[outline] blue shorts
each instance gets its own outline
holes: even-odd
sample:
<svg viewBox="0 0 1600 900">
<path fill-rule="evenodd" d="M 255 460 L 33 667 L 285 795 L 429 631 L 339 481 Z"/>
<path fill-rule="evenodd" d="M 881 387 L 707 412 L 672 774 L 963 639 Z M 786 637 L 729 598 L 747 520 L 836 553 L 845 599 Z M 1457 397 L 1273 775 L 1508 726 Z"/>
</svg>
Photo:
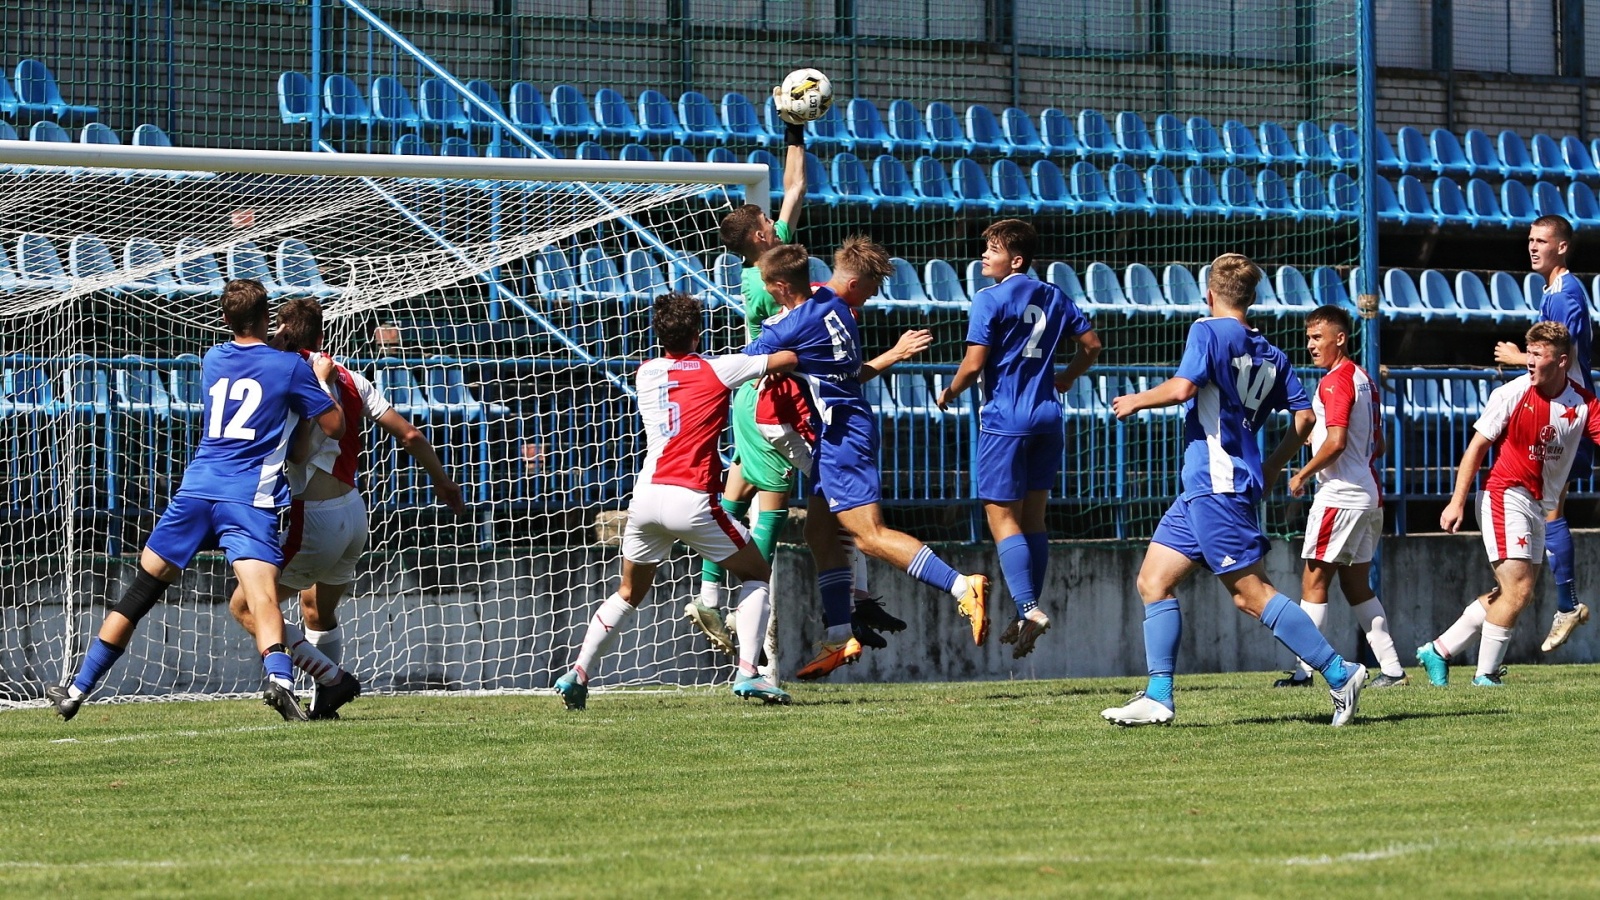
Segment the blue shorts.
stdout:
<svg viewBox="0 0 1600 900">
<path fill-rule="evenodd" d="M 1249 567 L 1263 558 L 1269 545 L 1259 526 L 1256 497 L 1248 494 L 1208 494 L 1189 499 L 1177 498 L 1161 519 L 1151 541 L 1166 546 L 1220 575 Z"/>
<path fill-rule="evenodd" d="M 980 431 L 976 457 L 978 498 L 985 501 L 1009 503 L 1022 500 L 1028 491 L 1049 490 L 1054 486 L 1062 464 L 1064 445 L 1064 429 L 1058 428 L 1051 432 L 1026 435 L 1002 435 Z"/>
<path fill-rule="evenodd" d="M 277 510 L 257 507 L 242 502 L 213 500 L 180 493 L 173 498 L 146 543 L 146 547 L 170 564 L 179 568 L 187 567 L 196 553 L 203 550 L 223 548 L 230 564 L 246 559 L 260 560 L 282 568 L 283 556 L 279 543 Z"/>
<path fill-rule="evenodd" d="M 819 441 L 810 479 L 813 494 L 825 499 L 831 511 L 836 513 L 879 502 L 881 498 L 881 477 L 877 462 L 879 436 L 876 418 L 853 410 L 836 409 L 832 423 L 825 427 Z"/>
</svg>

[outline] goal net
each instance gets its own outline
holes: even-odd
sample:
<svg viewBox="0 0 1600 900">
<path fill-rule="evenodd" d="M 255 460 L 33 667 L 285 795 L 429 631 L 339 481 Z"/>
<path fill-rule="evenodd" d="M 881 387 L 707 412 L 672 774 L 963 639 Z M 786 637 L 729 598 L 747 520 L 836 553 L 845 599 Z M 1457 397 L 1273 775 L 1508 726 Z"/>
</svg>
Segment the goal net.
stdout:
<svg viewBox="0 0 1600 900">
<path fill-rule="evenodd" d="M 346 666 L 376 692 L 534 690 L 548 687 L 573 659 L 593 604 L 614 588 L 618 570 L 613 519 L 624 506 L 644 450 L 631 395 L 632 368 L 655 351 L 648 325 L 650 299 L 667 288 L 689 289 L 707 300 L 706 348 L 721 351 L 743 344 L 738 300 L 717 283 L 716 223 L 743 196 L 766 203 L 766 167 L 450 159 L 0 144 L 0 540 L 0 704 L 26 703 L 71 676 L 97 626 L 135 572 L 139 550 L 176 490 L 201 434 L 200 356 L 227 338 L 217 294 L 228 277 L 258 278 L 275 299 L 314 295 L 325 307 L 328 351 L 368 377 L 430 441 L 462 489 L 470 511 L 459 519 L 436 501 L 427 476 L 388 435 L 368 421 L 359 478 L 372 525 L 368 551 L 341 612 Z M 253 643 L 227 612 L 233 578 L 221 554 L 202 554 L 149 615 L 97 698 L 218 696 L 258 690 L 261 674 Z M 596 680 L 598 685 L 705 684 L 728 679 L 732 667 L 692 636 L 675 603 L 647 604 Z M 658 596 L 688 595 L 693 562 L 684 555 L 662 568 Z"/>
</svg>

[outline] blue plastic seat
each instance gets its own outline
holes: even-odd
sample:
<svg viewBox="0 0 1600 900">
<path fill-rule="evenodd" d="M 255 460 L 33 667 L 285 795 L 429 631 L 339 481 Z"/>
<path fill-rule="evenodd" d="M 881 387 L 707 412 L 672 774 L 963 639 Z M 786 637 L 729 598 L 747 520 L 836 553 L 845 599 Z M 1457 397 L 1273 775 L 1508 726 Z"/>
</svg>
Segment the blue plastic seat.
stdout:
<svg viewBox="0 0 1600 900">
<path fill-rule="evenodd" d="M 935 153 L 945 155 L 955 155 L 969 153 L 972 149 L 971 142 L 966 138 L 961 121 L 950 105 L 941 101 L 929 102 L 923 118 L 927 134 L 932 142 Z"/>
<path fill-rule="evenodd" d="M 69 243 L 67 268 L 74 280 L 99 280 L 118 272 L 118 266 L 109 247 L 102 238 L 93 233 L 76 235 Z"/>
<path fill-rule="evenodd" d="M 296 238 L 286 238 L 279 243 L 275 255 L 275 267 L 276 280 L 286 292 L 299 295 L 309 295 L 324 299 L 340 296 L 343 291 L 328 284 L 321 273 L 316 257 L 305 242 Z"/>
<path fill-rule="evenodd" d="M 761 123 L 755 108 L 744 95 L 736 92 L 728 92 L 723 95 L 720 106 L 723 125 L 727 133 L 726 141 L 729 145 L 767 147 L 779 144 L 779 138 L 767 131 Z"/>
<path fill-rule="evenodd" d="M 1223 146 L 1228 164 L 1232 166 L 1253 167 L 1264 165 L 1267 161 L 1263 155 L 1255 138 L 1248 127 L 1239 121 L 1230 119 L 1224 122 L 1221 131 Z"/>
<path fill-rule="evenodd" d="M 1467 182 L 1466 193 L 1468 210 L 1476 219 L 1480 226 L 1492 226 L 1509 227 L 1510 222 L 1501 208 L 1498 196 L 1492 186 L 1486 181 L 1480 178 L 1472 178 Z"/>
<path fill-rule="evenodd" d="M 1079 155 L 1083 152 L 1072 121 L 1062 110 L 1055 108 L 1046 108 L 1040 112 L 1039 131 L 1048 155 L 1065 158 Z"/>
<path fill-rule="evenodd" d="M 1287 311 L 1309 311 L 1317 305 L 1313 293 L 1301 272 L 1294 266 L 1286 265 L 1279 267 L 1274 277 L 1278 304 Z"/>
<path fill-rule="evenodd" d="M 742 299 L 742 279 L 743 263 L 737 255 L 724 251 L 713 260 L 712 273 L 716 286 L 731 298 Z"/>
<path fill-rule="evenodd" d="M 1197 165 L 1186 168 L 1183 175 L 1183 184 L 1186 201 L 1192 212 L 1224 216 L 1231 215 L 1231 210 L 1221 199 L 1215 182 L 1207 169 Z"/>
<path fill-rule="evenodd" d="M 851 99 L 845 109 L 845 126 L 857 154 L 861 156 L 875 156 L 897 150 L 914 150 L 914 147 L 902 147 L 890 135 L 875 102 L 860 97 Z"/>
<path fill-rule="evenodd" d="M 1530 146 L 1532 164 L 1538 169 L 1537 177 L 1563 179 L 1569 178 L 1571 173 L 1562 157 L 1558 143 L 1546 133 L 1534 133 Z"/>
<path fill-rule="evenodd" d="M 225 283 L 221 270 L 214 256 L 204 249 L 205 245 L 197 238 L 181 238 L 176 245 L 176 263 L 174 269 L 175 280 L 180 290 L 186 293 L 220 295 Z"/>
<path fill-rule="evenodd" d="M 1308 169 L 1302 169 L 1295 174 L 1292 190 L 1294 204 L 1305 216 L 1333 220 L 1340 218 L 1329 199 L 1326 184 L 1320 175 Z"/>
<path fill-rule="evenodd" d="M 115 401 L 118 412 L 165 418 L 172 414 L 172 399 L 163 383 L 164 377 L 160 371 L 146 359 L 135 354 L 130 354 L 123 357 L 124 364 L 116 367 L 112 371 Z"/>
<path fill-rule="evenodd" d="M 1506 318 L 1506 313 L 1494 306 L 1481 279 L 1475 273 L 1468 271 L 1459 271 L 1455 279 L 1455 294 L 1466 318 L 1481 318 L 1499 322 Z"/>
<path fill-rule="evenodd" d="M 1554 183 L 1542 180 L 1534 184 L 1533 195 L 1534 208 L 1537 215 L 1541 216 L 1550 215 L 1556 215 L 1566 218 L 1570 221 L 1572 217 L 1561 194 L 1560 190 Z"/>
<path fill-rule="evenodd" d="M 638 162 L 644 162 L 655 161 L 655 155 L 649 148 L 641 144 L 629 143 L 620 148 L 618 158 L 623 161 Z"/>
<path fill-rule="evenodd" d="M 1108 190 L 1101 172 L 1092 164 L 1086 161 L 1075 162 L 1070 171 L 1069 182 L 1071 195 L 1079 212 L 1099 212 L 1112 213 L 1118 206 Z"/>
<path fill-rule="evenodd" d="M 839 153 L 834 156 L 831 162 L 833 188 L 839 196 L 841 205 L 876 208 L 882 200 L 874 188 L 871 176 L 862 162 L 853 153 Z"/>
<path fill-rule="evenodd" d="M 1461 188 L 1453 178 L 1442 176 L 1433 181 L 1433 208 L 1440 224 L 1447 226 L 1464 226 L 1477 227 L 1479 220 L 1471 213 Z"/>
<path fill-rule="evenodd" d="M 968 302 L 968 297 L 954 268 L 947 260 L 935 258 L 929 261 L 924 268 L 924 282 L 925 290 L 931 301 L 943 304 L 963 304 Z"/>
<path fill-rule="evenodd" d="M 575 150 L 574 158 L 582 160 L 606 161 L 612 159 L 611 153 L 601 144 L 596 141 L 582 141 Z"/>
<path fill-rule="evenodd" d="M 466 83 L 469 94 L 481 101 L 501 117 L 510 119 L 497 89 L 489 82 L 482 80 L 473 80 Z M 493 132 L 501 126 L 488 111 L 463 98 L 461 101 L 465 115 L 471 127 L 479 132 Z"/>
<path fill-rule="evenodd" d="M 1344 283 L 1335 269 L 1327 266 L 1317 268 L 1313 273 L 1312 287 L 1313 296 L 1317 305 L 1334 305 L 1351 308 L 1350 296 L 1347 292 Z"/>
<path fill-rule="evenodd" d="M 183 292 L 171 273 L 165 255 L 154 241 L 148 237 L 136 236 L 128 240 L 123 249 L 123 269 L 131 273 L 138 273 L 118 286 L 121 290 L 166 296 Z"/>
<path fill-rule="evenodd" d="M 1412 175 L 1407 174 L 1400 177 L 1396 188 L 1400 209 L 1404 216 L 1402 224 L 1421 223 L 1439 224 L 1439 218 L 1433 208 L 1425 188 L 1419 179 Z"/>
<path fill-rule="evenodd" d="M 1486 133 L 1479 129 L 1470 129 L 1464 133 L 1463 147 L 1464 155 L 1469 171 L 1468 175 L 1492 175 L 1504 177 L 1506 173 L 1492 141 Z"/>
<path fill-rule="evenodd" d="M 514 124 L 533 137 L 556 137 L 557 128 L 541 93 L 532 83 L 520 81 L 512 84 L 509 96 L 508 116 Z"/>
<path fill-rule="evenodd" d="M 681 123 L 671 101 L 662 92 L 652 89 L 642 90 L 637 99 L 637 114 L 636 118 L 638 133 L 644 140 L 662 142 L 680 142 L 686 139 L 688 133 Z"/>
<path fill-rule="evenodd" d="M 48 120 L 41 120 L 33 124 L 29 129 L 29 141 L 64 143 L 72 143 L 72 138 L 58 123 Z"/>
<path fill-rule="evenodd" d="M 579 297 L 581 301 L 617 301 L 625 298 L 628 293 L 621 276 L 607 250 L 599 247 L 588 247 L 581 252 L 579 266 Z"/>
<path fill-rule="evenodd" d="M 1119 312 L 1125 314 L 1130 314 L 1134 311 L 1126 298 L 1115 272 L 1103 262 L 1093 262 L 1087 268 L 1084 275 L 1086 294 L 1088 300 L 1086 312 Z"/>
<path fill-rule="evenodd" d="M 1333 151 L 1326 134 L 1315 122 L 1301 121 L 1296 126 L 1296 143 L 1299 155 L 1305 165 L 1321 168 L 1336 166 L 1340 162 Z"/>
<path fill-rule="evenodd" d="M 0 114 L 9 117 L 14 117 L 19 113 L 20 101 L 10 81 L 0 77 Z"/>
<path fill-rule="evenodd" d="M 811 283 L 824 283 L 832 279 L 832 271 L 828 264 L 822 257 L 813 256 L 808 259 L 808 268 Z"/>
<path fill-rule="evenodd" d="M 335 73 L 325 77 L 322 87 L 322 96 L 324 111 L 328 122 L 347 123 L 366 125 L 372 124 L 372 113 L 366 98 L 356 83 L 346 75 Z"/>
<path fill-rule="evenodd" d="M 133 135 L 133 146 L 154 147 L 172 147 L 171 141 L 167 134 L 156 125 L 149 123 L 143 123 L 136 128 Z"/>
<path fill-rule="evenodd" d="M 578 299 L 579 293 L 576 270 L 562 249 L 554 245 L 540 250 L 534 261 L 534 279 L 536 289 L 545 301 L 557 303 L 572 303 Z M 691 287 L 688 292 L 698 293 L 699 287 Z"/>
<path fill-rule="evenodd" d="M 1109 162 L 1121 158 L 1122 154 L 1109 124 L 1102 114 L 1093 109 L 1083 109 L 1078 115 L 1076 132 L 1079 146 L 1078 151 L 1079 156 L 1087 160 Z"/>
<path fill-rule="evenodd" d="M 1137 113 L 1130 111 L 1120 111 L 1115 118 L 1115 142 L 1120 151 L 1119 159 L 1136 165 L 1145 163 L 1160 156 L 1143 119 Z"/>
<path fill-rule="evenodd" d="M 990 184 L 993 194 L 997 199 L 1000 213 L 1022 215 L 1038 211 L 1040 206 L 1029 189 L 1027 177 L 1017 163 L 1010 159 L 998 159 L 992 164 L 990 174 Z"/>
<path fill-rule="evenodd" d="M 16 287 L 61 291 L 68 290 L 69 279 L 58 252 L 48 236 L 36 233 L 24 233 L 18 237 L 16 244 Z"/>
<path fill-rule="evenodd" d="M 1266 218 L 1267 212 L 1257 200 L 1254 187 L 1247 173 L 1239 168 L 1231 166 L 1223 170 L 1219 191 L 1222 201 L 1228 208 L 1230 215 L 1239 216 L 1253 216 L 1257 218 Z"/>
<path fill-rule="evenodd" d="M 842 199 L 833 186 L 826 170 L 816 155 L 807 150 L 805 157 L 806 187 L 806 202 L 811 203 L 823 203 L 830 206 L 838 206 Z"/>
<path fill-rule="evenodd" d="M 1435 161 L 1426 137 L 1416 127 L 1404 126 L 1397 132 L 1395 149 L 1403 173 L 1415 175 L 1420 172 L 1436 171 Z"/>
<path fill-rule="evenodd" d="M 1045 280 L 1059 289 L 1077 306 L 1082 310 L 1089 311 L 1089 298 L 1082 286 L 1076 273 L 1069 264 L 1059 261 L 1054 261 L 1047 266 Z"/>
<path fill-rule="evenodd" d="M 1164 317 L 1171 316 L 1174 311 L 1168 303 L 1153 272 L 1143 264 L 1135 263 L 1130 265 L 1124 270 L 1123 285 L 1124 295 L 1131 305 L 1133 313 L 1154 313 Z"/>
<path fill-rule="evenodd" d="M 254 241 L 246 241 L 229 247 L 226 254 L 226 271 L 228 280 L 253 279 L 261 283 L 270 297 L 277 298 L 284 296 L 288 292 L 275 279 L 265 254 Z"/>
<path fill-rule="evenodd" d="M 554 137 L 567 140 L 597 139 L 601 133 L 601 126 L 595 119 L 581 91 L 572 85 L 562 84 L 553 88 L 548 106 L 554 125 Z"/>
<path fill-rule="evenodd" d="M 1529 304 L 1521 286 L 1511 274 L 1503 271 L 1496 271 L 1490 277 L 1490 294 L 1493 305 L 1509 317 L 1530 318 L 1539 315 L 1539 304 Z"/>
<path fill-rule="evenodd" d="M 1408 272 L 1400 269 L 1389 269 L 1384 274 L 1381 302 L 1390 317 L 1397 319 L 1420 319 L 1425 321 L 1434 318 L 1436 314 L 1434 310 L 1424 306 L 1418 293 L 1416 284 Z"/>
<path fill-rule="evenodd" d="M 601 137 L 624 141 L 629 140 L 642 140 L 643 132 L 629 106 L 620 93 L 610 87 L 603 87 L 596 91 L 594 98 L 594 120 L 598 125 Z"/>
<path fill-rule="evenodd" d="M 1600 182 L 1600 168 L 1593 157 L 1580 139 L 1570 134 L 1562 138 L 1560 144 L 1562 160 L 1571 178 L 1592 182 Z"/>
<path fill-rule="evenodd" d="M 874 161 L 872 171 L 873 185 L 878 196 L 880 205 L 885 205 L 916 210 L 923 207 L 923 199 L 912 186 L 910 177 L 901 161 L 890 154 L 880 154 Z"/>
<path fill-rule="evenodd" d="M 1374 157 L 1379 173 L 1387 175 L 1400 174 L 1404 172 L 1404 167 L 1385 133 L 1380 129 L 1374 132 Z"/>
<path fill-rule="evenodd" d="M 1205 116 L 1194 116 L 1189 118 L 1186 124 L 1187 135 L 1192 149 L 1190 159 L 1197 163 L 1224 163 L 1228 157 L 1221 138 L 1213 124 Z"/>
<path fill-rule="evenodd" d="M 820 154 L 831 154 L 837 152 L 854 152 L 855 143 L 844 121 L 838 106 L 830 106 L 820 117 L 807 123 L 805 127 L 807 148 Z"/>
<path fill-rule="evenodd" d="M 434 148 L 417 134 L 402 134 L 395 140 L 392 152 L 396 155 L 406 155 L 429 156 L 435 155 Z"/>
<path fill-rule="evenodd" d="M 0 119 L 0 140 L 21 140 L 14 126 L 9 122 Z M 5 83 L 1 79 L 0 84 Z"/>
<path fill-rule="evenodd" d="M 1537 217 L 1532 199 L 1525 185 L 1518 181 L 1508 180 L 1501 185 L 1501 208 L 1511 228 L 1529 226 Z"/>
<path fill-rule="evenodd" d="M 914 187 L 923 200 L 924 206 L 941 207 L 951 210 L 959 210 L 961 205 L 959 199 L 955 196 L 947 175 L 941 163 L 931 156 L 923 156 L 914 161 L 912 173 Z"/>
<path fill-rule="evenodd" d="M 966 289 L 968 296 L 974 296 L 980 291 L 995 284 L 995 280 L 982 272 L 982 260 L 973 260 L 966 263 L 965 274 Z"/>
<path fill-rule="evenodd" d="M 446 131 L 453 130 L 469 132 L 472 127 L 455 88 L 440 79 L 430 78 L 420 83 L 418 97 L 418 109 L 422 119 L 426 125 Z"/>
<path fill-rule="evenodd" d="M 908 303 L 928 303 L 930 300 L 914 267 L 904 259 L 897 257 L 890 258 L 892 271 L 888 279 L 882 284 L 882 293 L 885 299 Z"/>
<path fill-rule="evenodd" d="M 1030 169 L 1030 179 L 1033 194 L 1041 212 L 1050 213 L 1069 213 L 1078 211 L 1078 204 L 1069 189 L 1064 175 L 1055 163 L 1047 159 L 1042 159 L 1034 162 Z"/>
<path fill-rule="evenodd" d="M 633 304 L 648 305 L 656 295 L 667 291 L 669 287 L 665 271 L 661 264 L 647 251 L 640 249 L 633 249 L 624 254 L 623 273 L 624 286 L 631 296 Z M 734 260 L 736 265 L 738 261 L 735 256 Z"/>
<path fill-rule="evenodd" d="M 1144 172 L 1145 190 L 1151 206 L 1152 213 L 1191 215 L 1192 211 L 1185 201 L 1181 184 L 1173 170 L 1162 164 L 1153 164 Z"/>
<path fill-rule="evenodd" d="M 1258 125 L 1259 146 L 1264 160 L 1270 165 L 1299 165 L 1304 161 L 1283 126 L 1277 122 L 1265 121 Z"/>
<path fill-rule="evenodd" d="M 1461 320 L 1467 318 L 1467 312 L 1457 301 L 1454 291 L 1442 273 L 1429 268 L 1421 274 L 1421 295 L 1422 305 L 1433 313 L 1433 318 Z"/>
<path fill-rule="evenodd" d="M 695 146 L 718 145 L 727 142 L 728 130 L 721 122 L 718 111 L 706 95 L 697 91 L 686 91 L 678 99 L 678 120 L 682 130 L 681 142 Z"/>
<path fill-rule="evenodd" d="M 1372 185 L 1377 216 L 1381 223 L 1395 223 L 1403 226 L 1410 221 L 1410 216 L 1402 209 L 1394 187 L 1387 178 L 1379 177 L 1372 180 Z"/>
<path fill-rule="evenodd" d="M 67 119 L 95 117 L 99 110 L 94 106 L 68 103 L 64 98 L 54 77 L 47 65 L 37 59 L 24 59 L 17 64 L 14 74 L 14 83 L 18 112 L 49 115 Z"/>
<path fill-rule="evenodd" d="M 1337 171 L 1329 175 L 1327 182 L 1327 194 L 1333 217 L 1336 221 L 1350 221 L 1359 220 L 1361 215 L 1360 185 L 1347 174 L 1341 171 Z"/>
<path fill-rule="evenodd" d="M 1139 172 L 1126 163 L 1119 162 L 1112 165 L 1107 174 L 1107 187 L 1117 210 L 1127 212 L 1142 212 L 1148 215 L 1155 215 L 1155 209 L 1144 189 L 1144 184 Z"/>
<path fill-rule="evenodd" d="M 113 129 L 101 122 L 92 122 L 85 125 L 80 133 L 79 142 L 85 144 L 110 145 L 121 145 L 122 141 Z"/>
<path fill-rule="evenodd" d="M 1329 126 L 1327 133 L 1329 146 L 1337 166 L 1342 168 L 1357 167 L 1360 163 L 1360 153 L 1359 134 L 1352 128 L 1341 123 L 1334 123 Z"/>
<path fill-rule="evenodd" d="M 1165 267 L 1162 280 L 1163 291 L 1168 304 L 1173 308 L 1176 315 L 1207 315 L 1205 299 L 1200 291 L 1194 275 L 1187 266 L 1173 264 Z"/>
<path fill-rule="evenodd" d="M 1194 155 L 1183 121 L 1173 114 L 1161 114 L 1155 120 L 1151 132 L 1154 150 L 1154 160 L 1170 167 L 1185 165 Z"/>
<path fill-rule="evenodd" d="M 411 370 L 396 360 L 390 360 L 388 365 L 380 364 L 373 372 L 372 383 L 402 416 L 415 422 L 427 422 L 435 411 L 429 401 L 427 392 L 417 380 Z"/>
<path fill-rule="evenodd" d="M 370 109 L 372 122 L 396 129 L 415 129 L 421 127 L 422 119 L 403 83 L 397 78 L 385 75 L 374 78 L 370 86 Z"/>
<path fill-rule="evenodd" d="M 1291 218 L 1299 222 L 1305 218 L 1305 212 L 1291 201 L 1288 186 L 1277 172 L 1270 169 L 1262 169 L 1257 175 L 1255 185 L 1257 202 L 1267 216 Z"/>
<path fill-rule="evenodd" d="M 1001 125 L 1005 140 L 1009 143 L 1013 155 L 1028 157 L 1042 157 L 1047 151 L 1044 141 L 1029 115 L 1022 109 L 1015 107 L 1008 107 L 1002 112 Z"/>
<path fill-rule="evenodd" d="M 906 152 L 919 151 L 931 154 L 937 149 L 923 122 L 922 115 L 910 100 L 897 99 L 890 102 L 888 109 L 888 132 L 897 143 L 896 152 Z"/>
<path fill-rule="evenodd" d="M 750 152 L 746 161 L 750 163 L 757 163 L 767 166 L 769 173 L 769 191 L 772 199 L 775 203 L 780 200 L 784 194 L 783 181 L 783 164 L 775 155 L 764 149 L 758 149 Z"/>
<path fill-rule="evenodd" d="M 1575 180 L 1567 189 L 1567 206 L 1574 225 L 1581 228 L 1600 228 L 1600 203 L 1590 185 Z"/>
<path fill-rule="evenodd" d="M 1463 148 L 1453 133 L 1442 128 L 1434 128 L 1429 136 L 1430 154 L 1432 158 L 1432 167 L 1435 172 L 1450 176 L 1470 176 L 1473 172 L 1473 167 L 1466 158 Z"/>
<path fill-rule="evenodd" d="M 1512 130 L 1502 130 L 1497 139 L 1497 147 L 1501 164 L 1501 173 L 1508 178 L 1536 178 L 1540 172 L 1529 156 L 1527 148 L 1519 135 Z"/>
<path fill-rule="evenodd" d="M 447 157 L 476 157 L 477 153 L 471 142 L 463 136 L 446 136 L 440 144 L 439 155 Z"/>
<path fill-rule="evenodd" d="M 971 154 L 981 157 L 990 157 L 1009 153 L 1012 149 L 1010 143 L 1005 139 L 998 121 L 990 109 L 980 104 L 971 104 L 966 109 L 964 119 L 966 136 Z"/>
</svg>

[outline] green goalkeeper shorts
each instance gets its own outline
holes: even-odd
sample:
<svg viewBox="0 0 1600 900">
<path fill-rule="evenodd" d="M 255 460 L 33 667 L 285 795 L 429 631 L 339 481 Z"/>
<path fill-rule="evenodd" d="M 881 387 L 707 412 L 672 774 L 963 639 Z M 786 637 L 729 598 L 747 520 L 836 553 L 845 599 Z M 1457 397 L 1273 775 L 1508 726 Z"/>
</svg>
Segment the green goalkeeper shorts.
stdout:
<svg viewBox="0 0 1600 900">
<path fill-rule="evenodd" d="M 732 410 L 732 420 L 735 442 L 735 460 L 739 465 L 743 479 L 761 491 L 790 492 L 795 472 L 785 457 L 772 447 L 760 433 L 756 421 L 756 409 L 758 394 L 755 381 L 742 385 L 735 395 Z"/>
</svg>

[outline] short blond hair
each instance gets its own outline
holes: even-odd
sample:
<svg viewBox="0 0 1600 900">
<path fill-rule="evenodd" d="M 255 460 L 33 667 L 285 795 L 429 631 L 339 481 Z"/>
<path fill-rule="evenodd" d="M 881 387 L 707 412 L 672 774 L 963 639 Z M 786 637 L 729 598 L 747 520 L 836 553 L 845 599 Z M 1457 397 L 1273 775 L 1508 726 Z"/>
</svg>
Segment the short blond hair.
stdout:
<svg viewBox="0 0 1600 900">
<path fill-rule="evenodd" d="M 861 279 L 872 279 L 881 283 L 893 275 L 894 267 L 886 250 L 866 235 L 857 234 L 847 237 L 834 254 L 833 270 Z"/>
<path fill-rule="evenodd" d="M 1550 345 L 1557 355 L 1571 355 L 1571 336 L 1567 328 L 1561 323 L 1550 321 L 1542 321 L 1533 325 L 1525 334 L 1525 343 L 1529 345 L 1536 343 L 1542 343 Z"/>
<path fill-rule="evenodd" d="M 763 282 L 786 284 L 803 297 L 810 295 L 809 254 L 803 246 L 796 244 L 784 244 L 772 248 L 763 253 L 757 263 Z"/>
<path fill-rule="evenodd" d="M 1262 276 L 1260 269 L 1246 256 L 1236 253 L 1227 253 L 1216 258 L 1211 265 L 1207 287 L 1216 302 L 1230 309 L 1241 311 L 1248 309 L 1255 299 L 1256 290 Z"/>
</svg>

